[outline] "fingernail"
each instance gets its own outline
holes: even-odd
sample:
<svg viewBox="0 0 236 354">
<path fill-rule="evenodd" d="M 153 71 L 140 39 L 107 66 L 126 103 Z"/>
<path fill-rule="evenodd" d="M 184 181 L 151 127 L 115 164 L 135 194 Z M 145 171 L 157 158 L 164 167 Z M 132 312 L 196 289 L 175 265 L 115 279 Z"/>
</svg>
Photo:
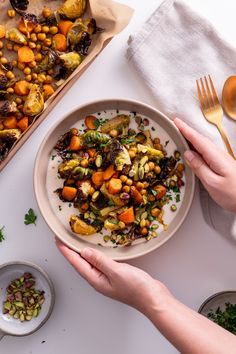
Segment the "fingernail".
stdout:
<svg viewBox="0 0 236 354">
<path fill-rule="evenodd" d="M 192 159 L 193 161 L 194 156 L 193 152 L 189 150 L 185 152 L 184 155 L 186 161 L 190 163 L 191 163 Z"/>
<path fill-rule="evenodd" d="M 91 248 L 85 248 L 81 251 L 81 255 L 85 257 L 91 257 L 93 252 Z"/>
</svg>

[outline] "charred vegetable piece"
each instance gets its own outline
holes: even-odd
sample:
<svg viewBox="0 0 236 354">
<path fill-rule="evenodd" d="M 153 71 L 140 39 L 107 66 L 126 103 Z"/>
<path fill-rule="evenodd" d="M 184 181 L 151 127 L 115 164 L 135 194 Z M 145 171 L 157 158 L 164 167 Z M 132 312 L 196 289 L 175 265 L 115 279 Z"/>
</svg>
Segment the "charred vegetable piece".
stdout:
<svg viewBox="0 0 236 354">
<path fill-rule="evenodd" d="M 85 221 L 81 220 L 78 216 L 74 215 L 73 214 L 70 218 L 70 225 L 73 232 L 78 234 L 85 235 L 91 235 L 96 233 L 97 231 L 97 229 L 91 225 L 87 224 Z"/>
<path fill-rule="evenodd" d="M 11 102 L 7 100 L 3 101 L 0 101 L 0 114 L 4 116 L 14 113 L 17 111 L 17 106 L 15 102 Z"/>
<path fill-rule="evenodd" d="M 147 154 L 154 157 L 154 156 L 161 159 L 162 158 L 164 157 L 163 152 L 159 150 L 152 148 L 151 147 L 140 144 L 138 144 L 137 147 L 139 152 L 141 152 L 145 154 Z"/>
<path fill-rule="evenodd" d="M 86 147 L 92 147 L 101 144 L 106 144 L 110 142 L 111 140 L 110 136 L 106 134 L 101 133 L 97 131 L 92 130 L 88 130 L 85 134 L 82 135 L 83 142 L 83 146 Z"/>
<path fill-rule="evenodd" d="M 36 68 L 36 72 L 40 72 L 52 69 L 55 65 L 58 59 L 58 55 L 57 52 L 49 48 L 43 59 L 40 63 Z"/>
<path fill-rule="evenodd" d="M 63 65 L 66 69 L 70 71 L 74 71 L 80 64 L 82 60 L 80 55 L 78 53 L 72 52 L 68 52 L 70 53 L 65 53 L 61 55 L 60 54 L 60 58 L 63 62 Z"/>
<path fill-rule="evenodd" d="M 21 134 L 21 131 L 18 129 L 6 129 L 0 131 L 0 161 L 2 161 L 7 155 L 9 151 L 13 145 L 19 138 Z"/>
<path fill-rule="evenodd" d="M 123 115 L 119 115 L 115 117 L 102 124 L 101 128 L 101 132 L 104 133 L 108 133 L 112 130 L 117 130 L 118 132 L 122 132 L 124 127 L 125 128 L 129 126 L 130 120 L 129 116 Z"/>
<path fill-rule="evenodd" d="M 138 133 L 135 137 L 136 142 L 141 144 L 145 144 L 147 140 L 147 138 L 145 134 L 141 132 L 139 133 Z"/>
<path fill-rule="evenodd" d="M 105 197 L 112 201 L 115 205 L 120 207 L 125 205 L 124 201 L 121 200 L 120 196 L 111 194 L 109 193 L 105 185 L 104 183 L 100 189 L 101 193 L 103 193 Z"/>
<path fill-rule="evenodd" d="M 69 19 L 75 19 L 82 16 L 85 11 L 87 3 L 87 0 L 66 0 L 63 5 L 59 8 L 58 13 L 63 17 L 65 17 Z"/>
<path fill-rule="evenodd" d="M 72 172 L 72 176 L 77 180 L 81 180 L 84 179 L 91 177 L 93 171 L 91 169 L 82 167 L 80 166 L 76 167 L 75 168 Z"/>
<path fill-rule="evenodd" d="M 40 88 L 39 85 L 36 84 L 32 85 L 32 86 L 25 102 L 23 110 L 25 114 L 31 116 L 35 116 L 42 112 L 42 111 L 44 107 L 44 99 Z"/>
<path fill-rule="evenodd" d="M 68 32 L 67 38 L 68 42 L 73 50 L 74 50 L 79 54 L 84 56 L 88 54 L 88 50 L 91 44 L 92 36 L 94 34 L 99 30 L 97 27 L 95 19 L 91 18 L 92 19 L 89 19 L 84 22 L 83 23 L 81 19 L 77 19 L 73 26 L 72 26 Z"/>
<path fill-rule="evenodd" d="M 27 0 L 10 0 L 11 7 L 12 6 L 15 10 L 16 12 L 21 13 L 26 11 L 28 7 L 29 3 L 29 1 Z"/>
<path fill-rule="evenodd" d="M 0 90 L 5 90 L 8 86 L 8 80 L 6 76 L 4 75 L 0 75 Z"/>
<path fill-rule="evenodd" d="M 126 148 L 120 144 L 118 140 L 113 139 L 111 144 L 110 147 L 110 158 L 112 163 L 115 164 L 116 168 L 117 171 L 121 171 L 123 169 L 124 165 L 131 165 L 131 160 L 128 152 Z"/>
<path fill-rule="evenodd" d="M 6 39 L 7 39 L 18 44 L 22 44 L 26 45 L 27 44 L 27 40 L 25 36 L 16 28 L 12 28 L 12 29 L 7 30 L 6 35 Z"/>
<path fill-rule="evenodd" d="M 65 178 L 69 177 L 74 169 L 78 166 L 79 166 L 80 161 L 77 159 L 71 159 L 67 161 L 60 164 L 58 168 L 59 175 L 63 178 Z"/>
</svg>

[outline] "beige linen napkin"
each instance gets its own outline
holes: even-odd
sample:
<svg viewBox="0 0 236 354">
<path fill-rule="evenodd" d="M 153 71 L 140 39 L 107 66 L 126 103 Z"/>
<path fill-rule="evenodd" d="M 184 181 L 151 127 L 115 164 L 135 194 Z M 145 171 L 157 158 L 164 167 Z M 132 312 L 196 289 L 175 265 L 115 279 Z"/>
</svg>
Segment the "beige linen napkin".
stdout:
<svg viewBox="0 0 236 354">
<path fill-rule="evenodd" d="M 221 37 L 207 20 L 200 16 L 180 0 L 165 0 L 156 10 L 138 32 L 130 36 L 127 54 L 128 61 L 135 67 L 144 84 L 149 88 L 156 101 L 156 106 L 170 118 L 177 116 L 183 119 L 198 131 L 207 136 L 224 149 L 224 145 L 216 127 L 208 123 L 202 115 L 198 100 L 195 80 L 207 74 L 211 74 L 217 92 L 220 99 L 223 85 L 226 78 L 231 75 L 236 74 L 236 51 L 225 41 Z M 232 147 L 236 153 L 236 122 L 224 116 L 223 124 L 229 136 Z"/>
<path fill-rule="evenodd" d="M 225 148 L 217 129 L 206 121 L 201 112 L 198 100 L 195 80 L 208 74 L 212 76 L 219 98 L 221 98 L 221 92 L 224 82 L 228 76 L 236 74 L 236 51 L 225 41 L 221 37 L 210 23 L 192 10 L 183 2 L 179 0 L 166 0 L 156 10 L 138 32 L 130 37 L 127 53 L 127 59 L 136 69 L 139 76 L 155 98 L 157 108 L 171 118 L 177 116 L 181 118 L 201 133 L 207 136 L 219 146 Z M 234 214 L 223 212 L 209 197 L 204 191 L 201 195 L 204 215 L 207 222 L 221 233 L 236 239 L 236 223 Z M 233 149 L 236 153 L 236 122 L 224 116 L 223 123 Z"/>
</svg>

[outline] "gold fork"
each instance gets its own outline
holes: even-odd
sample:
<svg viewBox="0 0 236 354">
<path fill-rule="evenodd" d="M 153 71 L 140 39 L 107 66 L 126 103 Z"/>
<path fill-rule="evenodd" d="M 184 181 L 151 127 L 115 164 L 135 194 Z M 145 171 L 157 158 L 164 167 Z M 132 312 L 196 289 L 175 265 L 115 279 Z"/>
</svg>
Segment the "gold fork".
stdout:
<svg viewBox="0 0 236 354">
<path fill-rule="evenodd" d="M 208 75 L 209 83 L 206 77 L 200 79 L 200 80 L 196 80 L 198 95 L 202 111 L 205 117 L 210 123 L 215 124 L 219 131 L 227 149 L 229 154 L 234 158 L 235 158 L 227 136 L 222 125 L 223 111 L 218 98 L 210 75 Z M 200 85 L 199 82 L 200 81 Z"/>
</svg>

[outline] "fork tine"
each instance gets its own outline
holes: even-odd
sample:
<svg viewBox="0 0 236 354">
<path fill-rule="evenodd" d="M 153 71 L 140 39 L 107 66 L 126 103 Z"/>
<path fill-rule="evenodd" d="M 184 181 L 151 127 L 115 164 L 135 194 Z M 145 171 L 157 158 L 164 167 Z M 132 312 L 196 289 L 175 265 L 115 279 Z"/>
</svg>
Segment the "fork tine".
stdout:
<svg viewBox="0 0 236 354">
<path fill-rule="evenodd" d="M 204 99 L 202 95 L 201 90 L 197 79 L 196 82 L 198 94 L 199 99 L 202 111 L 206 110 L 205 109 Z"/>
<path fill-rule="evenodd" d="M 208 75 L 211 87 L 211 88 L 213 95 L 213 100 L 217 103 L 215 104 L 220 104 L 218 97 L 213 84 L 212 80 L 210 75 Z"/>
<path fill-rule="evenodd" d="M 204 79 L 200 78 L 201 88 L 202 88 L 203 96 L 205 101 L 205 105 L 206 107 L 204 108 L 208 109 L 209 107 L 209 102 L 206 92 L 204 85 L 203 80 Z"/>
<path fill-rule="evenodd" d="M 210 106 L 214 106 L 214 102 L 212 94 L 210 90 L 206 76 L 204 78 L 207 91 L 208 95 L 209 103 L 210 101 Z"/>
</svg>

